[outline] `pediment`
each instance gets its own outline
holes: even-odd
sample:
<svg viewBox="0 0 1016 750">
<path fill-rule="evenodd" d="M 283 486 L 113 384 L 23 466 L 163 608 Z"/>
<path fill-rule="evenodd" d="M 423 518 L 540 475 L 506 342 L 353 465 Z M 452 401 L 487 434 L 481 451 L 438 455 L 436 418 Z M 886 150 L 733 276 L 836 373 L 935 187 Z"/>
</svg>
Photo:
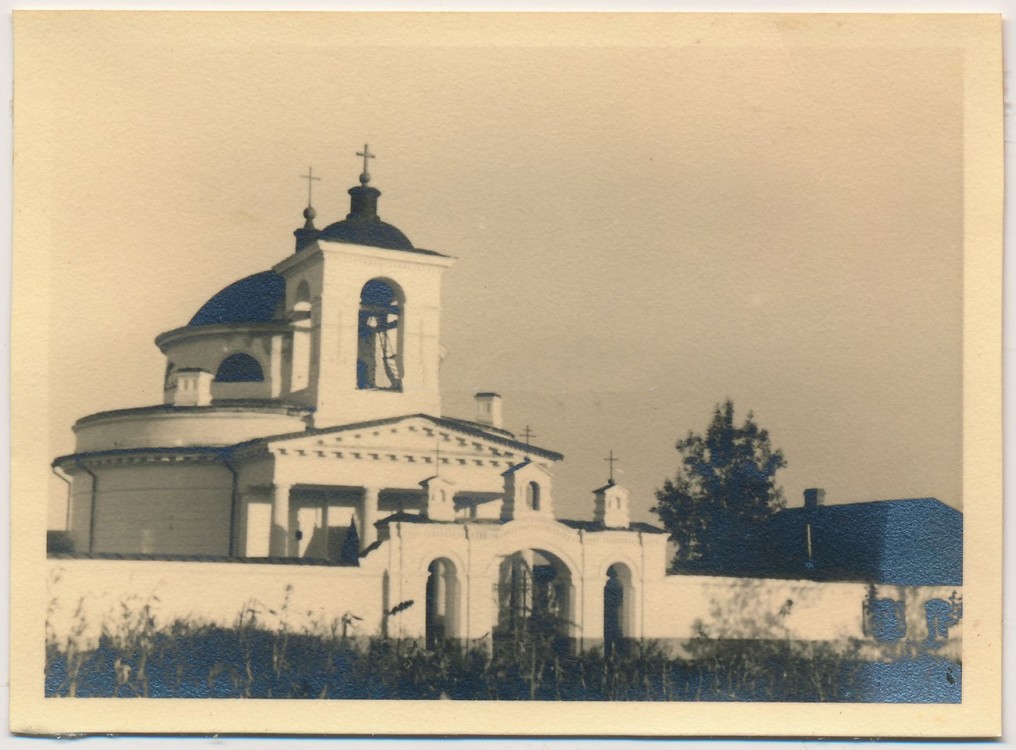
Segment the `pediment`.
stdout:
<svg viewBox="0 0 1016 750">
<path fill-rule="evenodd" d="M 263 440 L 272 452 L 282 455 L 331 455 L 336 452 L 379 459 L 408 460 L 434 465 L 481 466 L 505 470 L 523 461 L 528 454 L 535 470 L 560 458 L 560 454 L 528 446 L 496 433 L 488 433 L 468 423 L 422 415 L 366 422 L 267 438 Z"/>
</svg>

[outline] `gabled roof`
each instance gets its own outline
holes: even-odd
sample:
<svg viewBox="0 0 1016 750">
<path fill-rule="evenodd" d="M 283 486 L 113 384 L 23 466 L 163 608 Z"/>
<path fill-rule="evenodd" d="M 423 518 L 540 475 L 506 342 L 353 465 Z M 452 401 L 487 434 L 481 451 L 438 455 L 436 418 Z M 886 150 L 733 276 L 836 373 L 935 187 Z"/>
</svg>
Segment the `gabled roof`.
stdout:
<svg viewBox="0 0 1016 750">
<path fill-rule="evenodd" d="M 258 438 L 235 445 L 233 448 L 261 445 L 322 435 L 329 435 L 343 432 L 360 430 L 389 425 L 412 419 L 426 420 L 439 427 L 510 447 L 524 454 L 536 455 L 554 461 L 563 459 L 563 454 L 527 444 L 507 436 L 502 431 L 494 432 L 481 429 L 474 423 L 447 417 L 437 417 L 422 413 L 366 421 L 324 428 L 314 428 L 302 431 Z"/>
<path fill-rule="evenodd" d="M 932 497 L 903 498 L 820 505 L 812 509 L 801 506 L 781 509 L 773 517 L 791 517 L 808 513 L 817 513 L 831 517 L 846 518 L 860 518 L 888 512 L 905 513 L 919 510 L 923 512 L 942 513 L 946 515 L 961 515 L 962 512 Z"/>
<path fill-rule="evenodd" d="M 933 498 L 912 498 L 790 508 L 777 512 L 748 533 L 743 532 L 712 559 L 687 566 L 687 572 L 710 574 L 866 582 L 895 585 L 963 585 L 963 513 Z"/>
</svg>

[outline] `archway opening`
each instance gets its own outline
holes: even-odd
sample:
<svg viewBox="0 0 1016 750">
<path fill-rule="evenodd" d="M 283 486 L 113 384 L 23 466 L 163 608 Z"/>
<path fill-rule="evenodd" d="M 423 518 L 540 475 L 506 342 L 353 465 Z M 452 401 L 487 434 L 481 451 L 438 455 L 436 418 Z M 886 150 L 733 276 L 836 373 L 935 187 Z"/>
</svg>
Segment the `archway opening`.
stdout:
<svg viewBox="0 0 1016 750">
<path fill-rule="evenodd" d="M 356 381 L 358 389 L 402 391 L 403 363 L 402 359 L 404 299 L 401 289 L 393 282 L 382 279 L 372 279 L 365 284 L 361 291 L 360 306 L 358 321 L 358 347 Z"/>
<path fill-rule="evenodd" d="M 500 564 L 495 589 L 495 600 L 497 604 L 497 619 L 492 631 L 495 644 L 518 655 L 569 651 L 573 627 L 573 580 L 567 565 L 559 558 L 545 550 L 531 549 L 517 552 L 504 557 Z"/>
<path fill-rule="evenodd" d="M 616 562 L 607 569 L 607 577 L 603 592 L 603 612 L 604 654 L 609 657 L 614 654 L 623 652 L 633 633 L 633 620 L 634 596 L 631 571 L 626 564 Z"/>
<path fill-rule="evenodd" d="M 458 591 L 458 581 L 454 564 L 446 558 L 437 558 L 429 565 L 426 589 L 426 610 L 425 614 L 426 644 L 427 648 L 432 650 L 439 649 L 444 643 L 457 637 Z"/>
</svg>

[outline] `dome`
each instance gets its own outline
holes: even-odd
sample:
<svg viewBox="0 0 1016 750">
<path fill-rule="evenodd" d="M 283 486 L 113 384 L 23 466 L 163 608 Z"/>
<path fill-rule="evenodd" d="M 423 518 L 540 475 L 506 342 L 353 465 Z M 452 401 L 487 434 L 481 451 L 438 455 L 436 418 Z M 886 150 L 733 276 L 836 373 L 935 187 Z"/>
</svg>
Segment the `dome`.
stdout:
<svg viewBox="0 0 1016 750">
<path fill-rule="evenodd" d="M 327 226 L 318 234 L 317 239 L 363 245 L 389 249 L 404 250 L 414 250 L 413 245 L 403 232 L 392 225 L 377 219 L 355 217 L 345 219 Z"/>
<path fill-rule="evenodd" d="M 276 311 L 281 311 L 284 305 L 285 289 L 285 282 L 282 276 L 272 271 L 266 271 L 249 276 L 233 283 L 219 292 L 201 307 L 188 323 L 189 326 L 196 326 L 222 324 L 270 322 L 281 318 Z"/>
</svg>

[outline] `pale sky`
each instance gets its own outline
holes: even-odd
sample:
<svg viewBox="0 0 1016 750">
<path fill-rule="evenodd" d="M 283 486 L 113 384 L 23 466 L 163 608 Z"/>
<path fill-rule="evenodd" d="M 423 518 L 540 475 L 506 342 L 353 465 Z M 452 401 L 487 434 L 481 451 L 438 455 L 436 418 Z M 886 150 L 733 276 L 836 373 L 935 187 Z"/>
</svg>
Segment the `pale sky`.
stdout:
<svg viewBox="0 0 1016 750">
<path fill-rule="evenodd" d="M 555 504 L 560 516 L 591 517 L 592 489 L 604 483 L 608 449 L 620 457 L 618 480 L 631 488 L 634 516 L 650 521 L 655 489 L 678 468 L 675 440 L 706 427 L 715 403 L 731 397 L 741 419 L 750 409 L 788 459 L 779 479 L 792 506 L 806 487 L 826 487 L 828 502 L 931 496 L 961 508 L 961 328 L 963 228 L 962 57 L 945 46 L 808 46 L 790 29 L 761 27 L 757 45 L 734 44 L 709 30 L 671 40 L 613 30 L 610 35 L 462 45 L 455 36 L 426 35 L 413 47 L 387 40 L 381 29 L 340 18 L 234 18 L 230 32 L 153 14 L 141 21 L 90 17 L 35 30 L 20 51 L 33 65 L 15 96 L 15 144 L 44 150 L 47 159 L 32 161 L 34 194 L 19 206 L 40 229 L 37 262 L 50 264 L 49 361 L 49 458 L 73 451 L 72 422 L 92 412 L 161 402 L 164 359 L 152 342 L 157 333 L 184 325 L 205 300 L 238 278 L 269 268 L 290 253 L 306 200 L 305 168 L 313 164 L 318 228 L 344 217 L 360 165 L 354 153 L 370 142 L 381 216 L 423 247 L 458 257 L 443 281 L 444 413 L 472 419 L 472 392 L 501 392 L 508 429 L 533 428 L 536 443 L 566 455 L 556 471 Z M 61 522 L 64 485 L 54 478 L 51 526 Z"/>
</svg>

